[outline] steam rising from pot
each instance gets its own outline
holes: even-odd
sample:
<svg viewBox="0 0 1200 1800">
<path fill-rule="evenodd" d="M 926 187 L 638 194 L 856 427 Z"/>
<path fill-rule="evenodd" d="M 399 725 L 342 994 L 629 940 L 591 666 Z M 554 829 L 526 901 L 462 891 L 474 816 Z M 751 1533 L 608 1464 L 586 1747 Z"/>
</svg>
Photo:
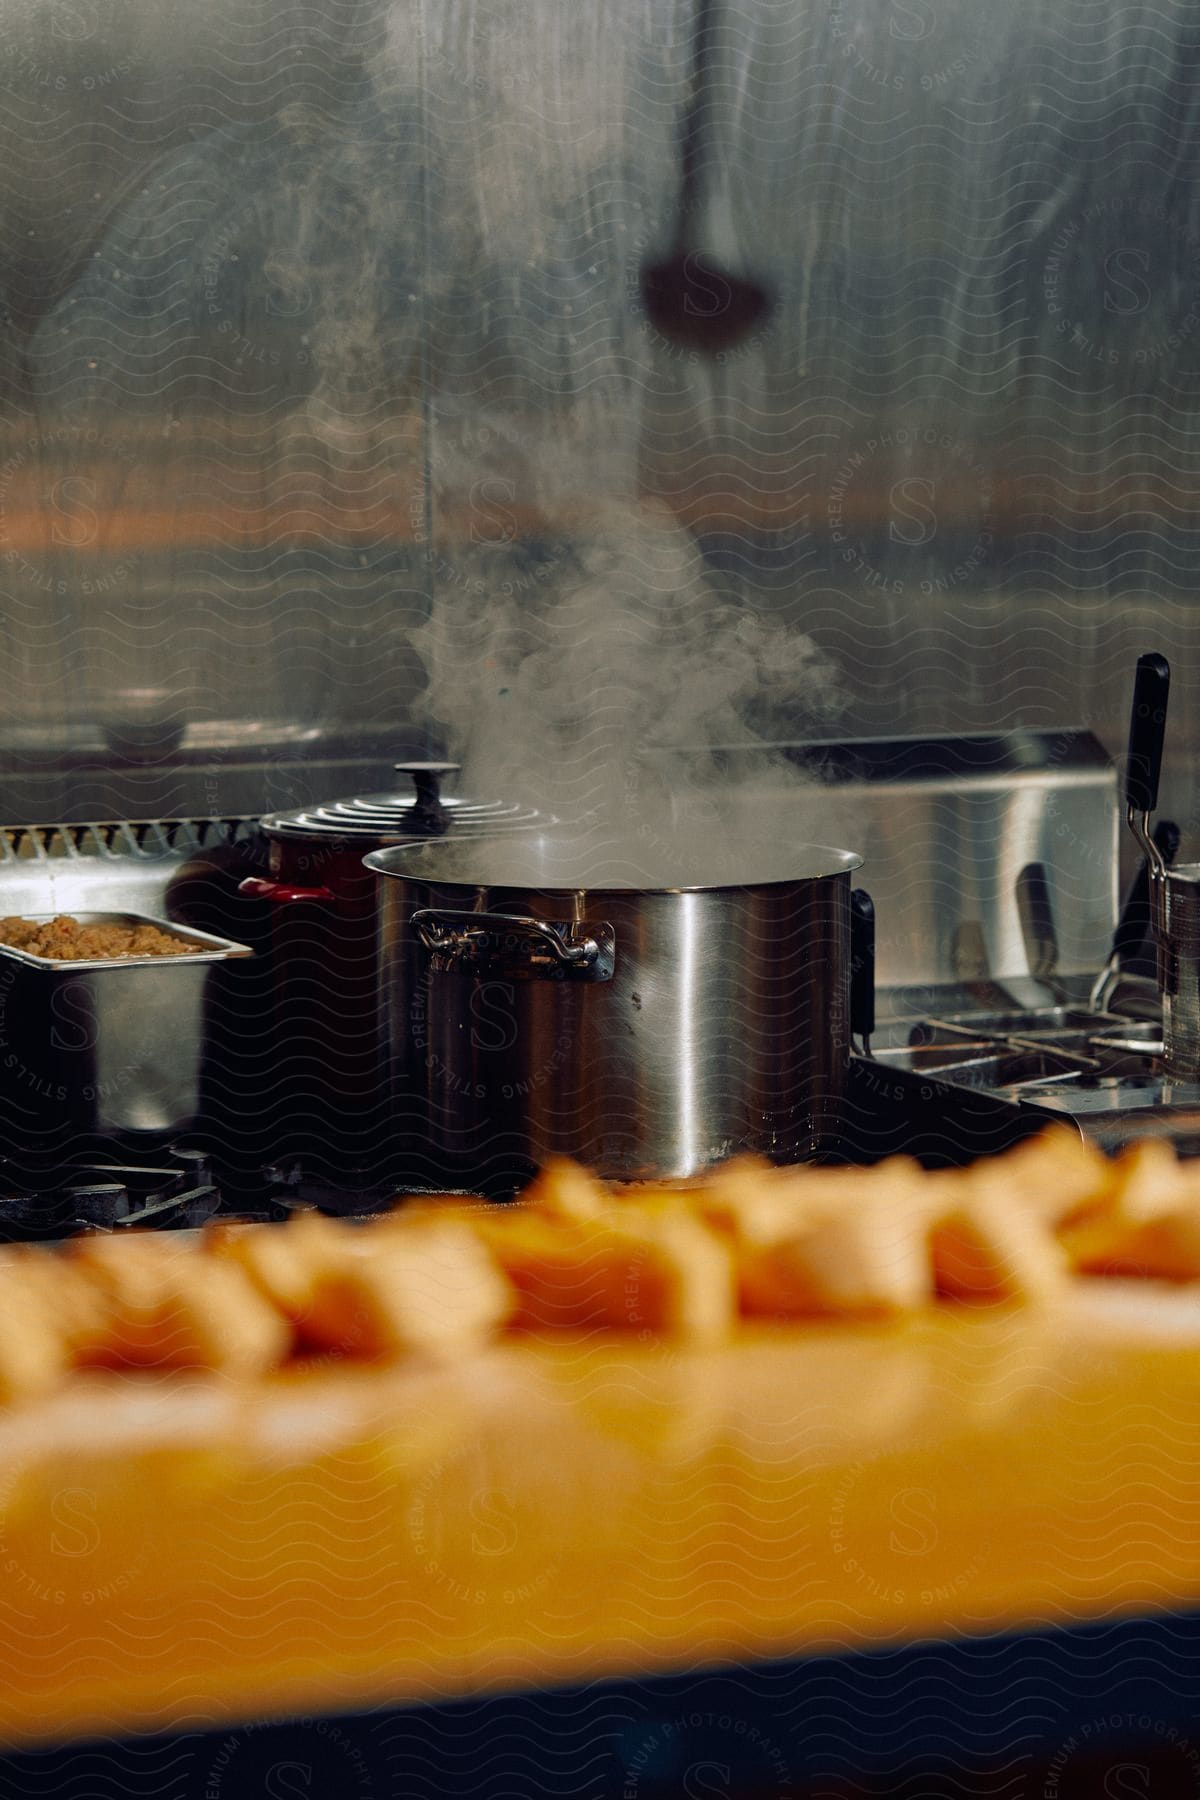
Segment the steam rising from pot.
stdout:
<svg viewBox="0 0 1200 1800">
<path fill-rule="evenodd" d="M 466 521 L 434 556 L 434 607 L 415 645 L 427 671 L 426 717 L 447 751 L 463 763 L 462 789 L 473 796 L 519 799 L 559 819 L 587 880 L 659 886 L 682 882 L 743 879 L 764 861 L 763 827 L 739 811 L 739 784 L 727 773 L 716 747 L 767 748 L 747 718 L 747 709 L 784 715 L 792 737 L 828 727 L 837 710 L 837 684 L 827 660 L 811 638 L 719 591 L 693 538 L 662 504 L 612 496 L 581 504 L 578 496 L 595 490 L 595 473 L 556 443 L 535 471 L 529 451 L 491 428 L 493 472 L 480 476 L 477 451 L 469 470 L 452 430 L 436 433 L 439 514 L 451 492 L 473 494 Z M 802 781 L 794 766 L 775 756 L 772 783 L 795 785 Z M 835 827 L 820 828 L 821 807 L 807 821 L 824 842 Z M 687 758 L 663 756 L 679 745 L 692 748 Z"/>
</svg>

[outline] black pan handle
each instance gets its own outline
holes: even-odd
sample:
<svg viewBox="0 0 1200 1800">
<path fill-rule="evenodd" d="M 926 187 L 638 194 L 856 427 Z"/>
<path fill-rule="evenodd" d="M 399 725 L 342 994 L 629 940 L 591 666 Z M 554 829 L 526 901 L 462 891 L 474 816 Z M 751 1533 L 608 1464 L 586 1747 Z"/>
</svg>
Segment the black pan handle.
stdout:
<svg viewBox="0 0 1200 1800">
<path fill-rule="evenodd" d="M 1125 901 L 1113 939 L 1112 955 L 1119 963 L 1137 954 L 1146 942 L 1151 926 L 1150 891 L 1150 864 L 1148 858 L 1143 858 Z M 1160 820 L 1153 831 L 1153 839 L 1166 868 L 1172 865 L 1178 852 L 1181 839 L 1180 829 L 1172 820 Z"/>
<path fill-rule="evenodd" d="M 1170 667 L 1165 657 L 1158 653 L 1149 653 L 1138 658 L 1131 711 L 1126 778 L 1126 800 L 1131 811 L 1144 815 L 1153 812 L 1157 806 L 1170 683 Z"/>
<path fill-rule="evenodd" d="M 876 918 L 874 905 L 869 893 L 862 889 L 854 889 L 850 896 L 851 914 L 850 947 L 851 960 L 850 1005 L 851 1032 L 862 1040 L 864 1051 L 869 1054 L 869 1040 L 875 1029 L 875 936 Z"/>
</svg>

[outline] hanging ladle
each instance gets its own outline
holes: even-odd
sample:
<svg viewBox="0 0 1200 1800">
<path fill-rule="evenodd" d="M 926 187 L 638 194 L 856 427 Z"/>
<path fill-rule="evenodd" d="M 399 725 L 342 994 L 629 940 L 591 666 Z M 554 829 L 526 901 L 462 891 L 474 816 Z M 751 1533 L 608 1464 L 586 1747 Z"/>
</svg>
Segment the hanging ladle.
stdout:
<svg viewBox="0 0 1200 1800">
<path fill-rule="evenodd" d="M 712 78 L 717 0 L 697 0 L 694 20 L 689 97 L 683 115 L 680 140 L 681 179 L 673 243 L 665 259 L 641 266 L 640 284 L 642 300 L 648 320 L 667 340 L 714 357 L 742 341 L 768 316 L 773 300 L 760 282 L 734 272 L 720 260 L 705 229 L 718 209 L 707 212 L 707 167 L 712 155 Z M 723 195 L 721 211 L 734 255 L 731 208 Z"/>
</svg>

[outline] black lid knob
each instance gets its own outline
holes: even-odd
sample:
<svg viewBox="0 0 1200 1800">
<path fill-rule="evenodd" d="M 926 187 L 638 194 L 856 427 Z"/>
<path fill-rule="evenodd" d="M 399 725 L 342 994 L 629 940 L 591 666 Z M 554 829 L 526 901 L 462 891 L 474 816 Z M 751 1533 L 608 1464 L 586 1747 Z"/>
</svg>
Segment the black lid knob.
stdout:
<svg viewBox="0 0 1200 1800">
<path fill-rule="evenodd" d="M 408 821 L 414 831 L 433 836 L 443 836 L 450 826 L 450 816 L 441 801 L 440 786 L 442 778 L 459 770 L 461 765 L 454 762 L 422 761 L 411 761 L 394 764 L 395 771 L 411 776 L 416 790 L 416 801 Z"/>
</svg>

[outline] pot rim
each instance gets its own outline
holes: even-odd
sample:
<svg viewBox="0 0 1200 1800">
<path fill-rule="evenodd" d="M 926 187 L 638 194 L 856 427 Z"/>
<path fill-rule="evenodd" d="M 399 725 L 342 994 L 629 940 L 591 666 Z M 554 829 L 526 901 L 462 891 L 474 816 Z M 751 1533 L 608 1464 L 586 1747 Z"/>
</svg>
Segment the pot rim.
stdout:
<svg viewBox="0 0 1200 1800">
<path fill-rule="evenodd" d="M 808 881 L 827 879 L 862 868 L 864 859 L 858 852 L 814 844 L 805 845 L 796 852 L 797 868 L 787 874 L 739 881 L 710 881 L 652 885 L 641 882 L 608 879 L 542 884 L 533 872 L 527 881 L 489 876 L 486 867 L 487 853 L 496 851 L 497 844 L 481 839 L 469 847 L 480 858 L 479 870 L 470 874 L 438 875 L 436 867 L 437 854 L 449 852 L 459 861 L 469 851 L 464 841 L 429 840 L 376 850 L 362 857 L 363 866 L 377 875 L 396 880 L 408 880 L 430 886 L 476 891 L 483 889 L 566 897 L 586 892 L 601 894 L 682 894 L 785 887 Z M 512 840 L 504 840 L 503 850 L 510 853 L 516 846 Z"/>
</svg>

